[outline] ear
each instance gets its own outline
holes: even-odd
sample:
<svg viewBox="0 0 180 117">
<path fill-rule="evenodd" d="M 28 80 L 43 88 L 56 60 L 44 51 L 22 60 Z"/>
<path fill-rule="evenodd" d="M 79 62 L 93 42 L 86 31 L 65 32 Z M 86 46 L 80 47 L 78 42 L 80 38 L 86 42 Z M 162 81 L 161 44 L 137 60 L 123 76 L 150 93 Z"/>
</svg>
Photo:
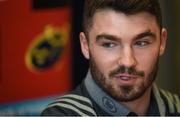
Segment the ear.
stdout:
<svg viewBox="0 0 180 117">
<path fill-rule="evenodd" d="M 160 52 L 160 56 L 163 55 L 163 54 L 165 50 L 167 37 L 167 30 L 164 28 L 162 28 L 161 35 L 161 39 Z"/>
<path fill-rule="evenodd" d="M 88 41 L 84 33 L 85 32 L 81 32 L 79 36 L 80 40 L 81 48 L 81 50 L 83 54 L 86 59 L 89 59 L 89 48 Z"/>
</svg>

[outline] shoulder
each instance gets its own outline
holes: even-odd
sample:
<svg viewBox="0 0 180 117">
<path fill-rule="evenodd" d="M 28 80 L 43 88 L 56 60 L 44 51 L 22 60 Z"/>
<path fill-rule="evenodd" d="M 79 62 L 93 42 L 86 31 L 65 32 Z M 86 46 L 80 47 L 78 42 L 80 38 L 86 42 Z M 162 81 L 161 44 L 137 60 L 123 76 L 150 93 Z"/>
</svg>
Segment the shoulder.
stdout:
<svg viewBox="0 0 180 117">
<path fill-rule="evenodd" d="M 42 113 L 42 115 L 62 115 L 66 116 L 70 115 L 73 116 L 95 116 L 96 114 L 93 108 L 91 100 L 87 97 L 80 91 L 79 86 L 77 89 L 68 94 L 61 96 L 54 100 L 54 102 L 48 105 L 48 106 Z"/>
<path fill-rule="evenodd" d="M 171 93 L 171 92 L 161 89 L 159 89 L 160 94 L 165 104 L 167 113 L 171 115 L 180 115 L 180 99 L 178 95 L 176 94 Z"/>
</svg>

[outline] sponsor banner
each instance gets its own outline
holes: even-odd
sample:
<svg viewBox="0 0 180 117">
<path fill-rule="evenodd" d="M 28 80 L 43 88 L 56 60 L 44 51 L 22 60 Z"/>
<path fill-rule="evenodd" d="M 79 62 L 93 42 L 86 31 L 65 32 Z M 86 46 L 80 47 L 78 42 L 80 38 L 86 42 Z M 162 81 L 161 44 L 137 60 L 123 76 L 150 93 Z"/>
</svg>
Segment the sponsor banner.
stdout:
<svg viewBox="0 0 180 117">
<path fill-rule="evenodd" d="M 1 0 L 0 3 L 0 64 L 1 71 L 0 75 L 0 113 L 4 112 L 1 105 L 22 101 L 41 98 L 49 96 L 59 95 L 70 90 L 71 88 L 71 43 L 70 39 L 71 23 L 71 9 L 67 2 L 60 0 L 59 1 L 55 0 L 57 4 L 53 7 L 52 0 L 44 0 L 39 2 L 35 2 L 36 0 L 18 0 L 18 2 L 15 0 Z M 12 110 L 17 107 L 18 111 L 22 108 L 15 104 L 12 109 Z M 32 109 L 34 109 L 32 103 Z"/>
</svg>

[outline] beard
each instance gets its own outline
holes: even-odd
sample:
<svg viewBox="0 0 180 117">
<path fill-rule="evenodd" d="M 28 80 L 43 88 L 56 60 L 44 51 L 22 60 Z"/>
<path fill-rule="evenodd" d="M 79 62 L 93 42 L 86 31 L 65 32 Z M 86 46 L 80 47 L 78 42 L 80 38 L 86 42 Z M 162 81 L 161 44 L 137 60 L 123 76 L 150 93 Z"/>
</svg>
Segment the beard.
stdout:
<svg viewBox="0 0 180 117">
<path fill-rule="evenodd" d="M 141 97 L 147 90 L 152 84 L 156 78 L 157 73 L 158 69 L 158 56 L 154 65 L 152 71 L 148 74 L 146 78 L 144 77 L 145 75 L 146 74 L 142 71 L 138 71 L 133 67 L 120 66 L 117 68 L 109 72 L 108 77 L 104 77 L 106 76 L 102 73 L 100 71 L 96 65 L 96 63 L 93 58 L 94 57 L 90 56 L 90 69 L 92 76 L 92 77 L 97 84 L 108 94 L 113 98 L 117 100 L 117 101 L 124 102 L 132 101 L 137 99 Z M 118 74 L 124 74 L 122 73 L 127 73 L 133 75 L 140 76 L 137 78 L 140 78 L 145 81 L 146 79 L 146 82 L 141 82 L 137 84 L 133 85 L 115 85 L 114 86 L 112 77 Z"/>
</svg>

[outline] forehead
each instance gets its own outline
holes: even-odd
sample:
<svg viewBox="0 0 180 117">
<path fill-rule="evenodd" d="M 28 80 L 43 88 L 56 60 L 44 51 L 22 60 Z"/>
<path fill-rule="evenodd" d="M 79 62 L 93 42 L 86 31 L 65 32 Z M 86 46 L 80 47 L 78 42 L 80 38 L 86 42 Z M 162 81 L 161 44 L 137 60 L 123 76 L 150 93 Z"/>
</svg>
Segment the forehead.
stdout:
<svg viewBox="0 0 180 117">
<path fill-rule="evenodd" d="M 146 30 L 150 30 L 150 31 L 159 33 L 159 27 L 156 21 L 156 20 L 155 16 L 151 15 L 151 14 L 146 12 L 142 12 L 131 15 L 127 15 L 123 13 L 114 11 L 115 10 L 108 9 L 102 10 L 97 10 L 93 17 L 92 22 L 92 26 L 89 33 L 92 34 L 96 34 L 105 33 L 115 35 L 128 36 L 132 36 L 140 33 Z"/>
</svg>

